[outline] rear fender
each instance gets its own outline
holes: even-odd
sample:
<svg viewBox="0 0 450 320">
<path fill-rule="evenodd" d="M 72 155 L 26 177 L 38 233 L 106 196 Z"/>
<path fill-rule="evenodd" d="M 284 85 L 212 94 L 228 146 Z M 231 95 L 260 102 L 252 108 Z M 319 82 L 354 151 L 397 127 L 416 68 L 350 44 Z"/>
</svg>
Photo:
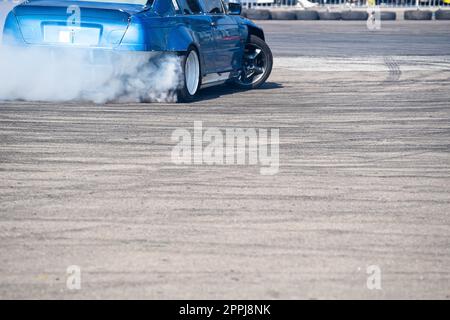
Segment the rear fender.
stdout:
<svg viewBox="0 0 450 320">
<path fill-rule="evenodd" d="M 162 18 L 157 20 L 155 19 L 142 19 L 138 17 L 133 17 L 123 38 L 120 45 L 117 50 L 158 51 L 181 52 L 187 51 L 190 45 L 196 42 L 190 30 L 181 24 L 177 25 L 170 19 Z"/>
<path fill-rule="evenodd" d="M 190 47 L 195 47 L 199 55 L 200 63 L 202 72 L 204 70 L 203 66 L 205 65 L 204 61 L 205 57 L 200 49 L 199 42 L 195 37 L 192 31 L 183 25 L 179 25 L 179 26 L 171 30 L 168 36 L 168 40 L 167 47 L 169 51 L 175 51 L 173 52 L 183 53 L 188 51 Z"/>
<path fill-rule="evenodd" d="M 171 30 L 170 30 L 167 36 L 167 46 L 168 50 L 172 51 L 183 52 L 187 51 L 190 45 L 198 42 L 194 38 L 193 34 L 189 29 L 181 25 Z"/>
</svg>

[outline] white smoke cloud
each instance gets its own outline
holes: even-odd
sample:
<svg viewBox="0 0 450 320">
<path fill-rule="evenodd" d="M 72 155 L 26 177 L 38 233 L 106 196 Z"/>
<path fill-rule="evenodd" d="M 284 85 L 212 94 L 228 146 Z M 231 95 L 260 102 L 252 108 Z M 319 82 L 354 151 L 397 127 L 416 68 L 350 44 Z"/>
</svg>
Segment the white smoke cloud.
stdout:
<svg viewBox="0 0 450 320">
<path fill-rule="evenodd" d="M 91 101 L 96 103 L 117 102 L 172 102 L 176 100 L 175 91 L 179 82 L 181 71 L 179 58 L 175 56 L 156 56 L 150 53 L 125 52 L 120 54 L 113 51 L 88 51 L 72 48 L 52 50 L 37 48 L 22 48 L 0 47 L 0 100 L 57 101 Z"/>
</svg>

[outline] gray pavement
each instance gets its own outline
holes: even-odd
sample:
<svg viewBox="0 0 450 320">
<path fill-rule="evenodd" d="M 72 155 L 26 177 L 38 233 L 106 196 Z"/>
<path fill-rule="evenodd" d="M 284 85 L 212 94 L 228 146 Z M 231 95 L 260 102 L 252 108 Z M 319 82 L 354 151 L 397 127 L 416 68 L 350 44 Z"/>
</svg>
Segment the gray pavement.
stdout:
<svg viewBox="0 0 450 320">
<path fill-rule="evenodd" d="M 264 27 L 276 56 L 273 74 L 262 90 L 241 92 L 223 87 L 204 90 L 198 102 L 191 104 L 117 104 L 2 102 L 0 106 L 0 298 L 220 298 L 308 299 L 329 298 L 450 298 L 450 89 L 450 23 L 396 23 L 369 40 L 361 35 L 355 23 L 296 22 L 264 22 Z M 182 166 L 173 164 L 170 155 L 174 144 L 170 138 L 174 128 L 192 129 L 194 121 L 203 121 L 203 127 L 280 128 L 280 170 L 275 176 L 261 176 L 257 166 Z M 82 290 L 67 290 L 65 269 L 70 265 L 81 266 Z M 380 266 L 382 290 L 368 290 L 367 285 L 367 266 Z"/>
<path fill-rule="evenodd" d="M 278 56 L 320 56 L 387 55 L 450 55 L 450 30 L 448 21 L 382 21 L 380 30 L 372 31 L 367 28 L 365 21 L 295 21 L 288 23 L 281 21 L 266 21 L 260 22 L 267 32 L 267 38 L 274 52 Z"/>
</svg>

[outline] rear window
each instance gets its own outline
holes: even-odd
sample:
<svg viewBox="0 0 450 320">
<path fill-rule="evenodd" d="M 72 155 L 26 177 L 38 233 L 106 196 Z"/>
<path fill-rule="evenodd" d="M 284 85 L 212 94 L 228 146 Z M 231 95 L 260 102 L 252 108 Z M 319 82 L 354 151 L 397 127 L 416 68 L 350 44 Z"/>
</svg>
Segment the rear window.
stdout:
<svg viewBox="0 0 450 320">
<path fill-rule="evenodd" d="M 203 0 L 203 1 L 205 8 L 205 13 L 214 14 L 220 14 L 224 13 L 223 5 L 222 0 Z"/>
<path fill-rule="evenodd" d="M 185 14 L 198 14 L 202 12 L 201 7 L 198 1 L 199 0 L 178 0 L 182 9 L 184 15 Z"/>
</svg>

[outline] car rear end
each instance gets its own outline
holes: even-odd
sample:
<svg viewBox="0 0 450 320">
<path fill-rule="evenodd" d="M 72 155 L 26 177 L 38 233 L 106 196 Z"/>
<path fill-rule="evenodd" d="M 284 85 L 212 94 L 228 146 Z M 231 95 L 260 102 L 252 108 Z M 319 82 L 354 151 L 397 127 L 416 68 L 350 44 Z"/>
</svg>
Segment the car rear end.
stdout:
<svg viewBox="0 0 450 320">
<path fill-rule="evenodd" d="M 139 54 L 146 51 L 143 40 L 139 38 L 144 36 L 140 29 L 140 24 L 135 22 L 133 14 L 145 10 L 145 6 L 141 4 L 135 5 L 129 5 L 99 2 L 41 0 L 24 3 L 14 8 L 7 16 L 3 32 L 3 46 L 43 52 L 56 57 L 69 53 L 85 56 L 87 62 L 94 64 L 110 64 L 114 57 L 124 51 Z"/>
</svg>

